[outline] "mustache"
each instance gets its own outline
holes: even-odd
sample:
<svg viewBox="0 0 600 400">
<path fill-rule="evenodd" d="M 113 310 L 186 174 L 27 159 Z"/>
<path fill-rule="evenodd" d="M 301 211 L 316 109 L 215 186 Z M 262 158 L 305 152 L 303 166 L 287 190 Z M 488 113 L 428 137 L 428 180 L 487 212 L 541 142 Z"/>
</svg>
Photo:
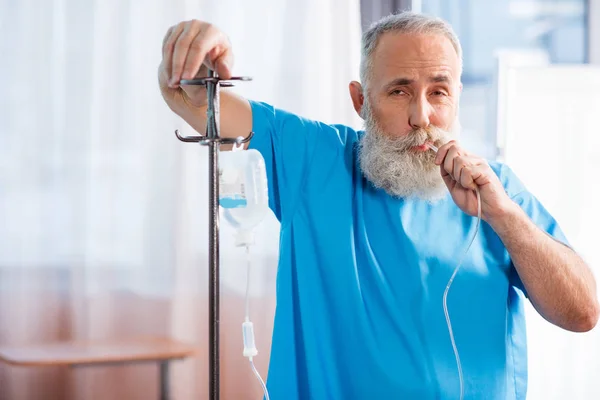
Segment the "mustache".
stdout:
<svg viewBox="0 0 600 400">
<path fill-rule="evenodd" d="M 394 147 L 398 151 L 407 151 L 414 147 L 423 145 L 428 142 L 430 142 L 438 147 L 442 146 L 442 141 L 444 137 L 447 137 L 447 133 L 441 129 L 436 127 L 430 127 L 426 128 L 417 128 L 410 131 L 407 135 L 400 137 L 390 138 L 390 145 Z"/>
</svg>

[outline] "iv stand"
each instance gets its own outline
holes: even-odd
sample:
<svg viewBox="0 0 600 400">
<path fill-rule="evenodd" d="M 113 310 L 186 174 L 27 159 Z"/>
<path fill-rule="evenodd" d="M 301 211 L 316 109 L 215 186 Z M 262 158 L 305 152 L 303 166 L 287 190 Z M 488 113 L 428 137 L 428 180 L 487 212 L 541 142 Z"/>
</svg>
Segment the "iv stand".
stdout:
<svg viewBox="0 0 600 400">
<path fill-rule="evenodd" d="M 220 102 L 219 91 L 220 87 L 233 87 L 232 80 L 251 81 L 250 77 L 233 77 L 227 80 L 223 80 L 216 76 L 214 71 L 210 70 L 208 77 L 189 80 L 181 80 L 180 85 L 201 85 L 207 87 L 207 121 L 206 134 L 197 136 L 181 136 L 176 129 L 175 134 L 180 141 L 197 143 L 208 146 L 209 152 L 209 279 L 209 400 L 219 400 L 220 386 L 219 388 L 220 373 L 219 342 L 220 302 L 219 228 L 219 187 L 218 152 L 221 144 L 239 144 L 248 142 L 254 136 L 252 131 L 246 137 L 230 138 L 220 138 Z"/>
</svg>

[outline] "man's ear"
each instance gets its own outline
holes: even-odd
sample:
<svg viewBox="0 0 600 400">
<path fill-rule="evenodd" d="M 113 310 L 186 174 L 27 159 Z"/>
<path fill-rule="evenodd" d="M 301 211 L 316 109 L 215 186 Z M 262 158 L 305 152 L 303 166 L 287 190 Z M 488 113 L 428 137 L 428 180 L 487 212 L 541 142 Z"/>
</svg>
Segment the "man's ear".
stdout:
<svg viewBox="0 0 600 400">
<path fill-rule="evenodd" d="M 355 110 L 360 117 L 364 119 L 363 113 L 363 109 L 364 99 L 363 89 L 360 83 L 356 81 L 352 81 L 349 85 L 349 90 L 350 94 L 353 104 Z"/>
</svg>

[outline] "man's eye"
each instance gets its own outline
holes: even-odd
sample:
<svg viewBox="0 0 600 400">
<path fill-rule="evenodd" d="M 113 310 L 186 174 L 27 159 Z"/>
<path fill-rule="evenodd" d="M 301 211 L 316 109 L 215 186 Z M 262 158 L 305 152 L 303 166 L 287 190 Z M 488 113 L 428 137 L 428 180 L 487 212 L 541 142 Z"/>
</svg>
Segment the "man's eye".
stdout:
<svg viewBox="0 0 600 400">
<path fill-rule="evenodd" d="M 446 96 L 446 93 L 443 91 L 434 91 L 432 94 L 435 96 Z"/>
<path fill-rule="evenodd" d="M 394 90 L 389 94 L 394 95 L 401 95 L 406 93 L 404 91 L 400 89 L 395 89 L 397 90 Z"/>
</svg>

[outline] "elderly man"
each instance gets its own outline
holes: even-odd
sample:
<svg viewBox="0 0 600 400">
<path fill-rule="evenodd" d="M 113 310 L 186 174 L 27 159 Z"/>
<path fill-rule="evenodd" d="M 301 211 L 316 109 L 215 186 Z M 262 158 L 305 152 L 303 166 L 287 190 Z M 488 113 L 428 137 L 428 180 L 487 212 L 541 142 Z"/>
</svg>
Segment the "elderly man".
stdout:
<svg viewBox="0 0 600 400">
<path fill-rule="evenodd" d="M 363 36 L 360 82 L 350 82 L 349 91 L 355 110 L 365 121 L 365 131 L 311 121 L 261 102 L 247 100 L 225 92 L 221 98 L 221 135 L 232 138 L 253 130 L 255 134 L 248 147 L 259 150 L 266 160 L 271 208 L 281 223 L 280 256 L 277 283 L 277 301 L 268 384 L 272 400 L 316 399 L 457 399 L 525 399 L 527 382 L 526 340 L 523 301 L 526 297 L 546 320 L 569 331 L 584 332 L 595 327 L 599 311 L 594 277 L 582 259 L 570 247 L 555 220 L 505 165 L 485 160 L 467 151 L 456 141 L 462 65 L 460 43 L 447 22 L 414 13 L 402 13 L 379 20 Z M 233 53 L 225 34 L 206 22 L 187 21 L 170 28 L 164 40 L 159 78 L 162 94 L 169 107 L 201 133 L 206 125 L 206 93 L 198 87 L 179 85 L 180 80 L 204 75 L 209 67 L 227 79 L 231 74 Z M 465 252 L 477 226 L 479 193 L 482 223 L 469 250 Z M 452 276 L 452 288 L 447 297 L 442 296 Z M 453 275 L 463 254 L 461 268 Z M 437 154 L 429 145 L 439 147 Z"/>
</svg>

